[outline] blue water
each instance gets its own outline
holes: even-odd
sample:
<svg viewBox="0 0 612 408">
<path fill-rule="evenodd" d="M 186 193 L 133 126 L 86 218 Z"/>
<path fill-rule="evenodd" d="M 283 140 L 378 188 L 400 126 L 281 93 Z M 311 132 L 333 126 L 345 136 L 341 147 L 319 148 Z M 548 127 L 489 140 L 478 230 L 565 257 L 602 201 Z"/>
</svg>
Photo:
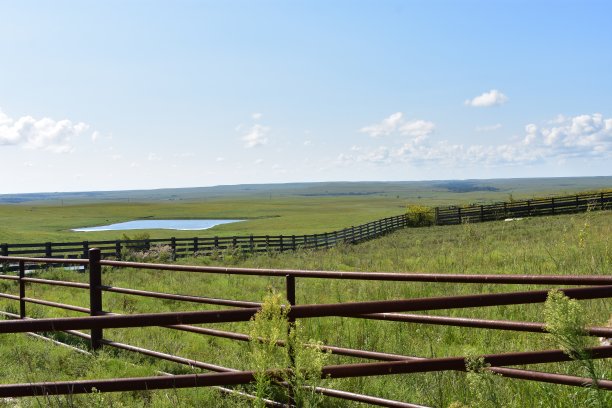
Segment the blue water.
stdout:
<svg viewBox="0 0 612 408">
<path fill-rule="evenodd" d="M 103 231 L 135 230 L 144 229 L 158 229 L 181 230 L 203 230 L 211 228 L 218 225 L 243 221 L 244 220 L 229 220 L 207 219 L 202 219 L 198 220 L 138 220 L 119 223 L 101 226 L 80 228 L 74 229 L 72 231 L 82 232 Z"/>
</svg>

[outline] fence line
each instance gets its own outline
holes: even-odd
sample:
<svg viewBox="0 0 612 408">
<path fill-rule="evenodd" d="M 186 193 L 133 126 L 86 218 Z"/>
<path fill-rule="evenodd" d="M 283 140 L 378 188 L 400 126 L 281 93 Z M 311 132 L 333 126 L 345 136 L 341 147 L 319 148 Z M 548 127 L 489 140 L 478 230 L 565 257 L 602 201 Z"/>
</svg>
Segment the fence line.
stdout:
<svg viewBox="0 0 612 408">
<path fill-rule="evenodd" d="M 308 249 L 328 248 L 343 242 L 353 244 L 365 241 L 382 236 L 407 226 L 407 217 L 403 214 L 396 216 L 383 218 L 372 222 L 335 231 L 318 234 L 290 235 L 250 235 L 244 236 L 179 238 L 132 240 L 113 240 L 70 242 L 56 243 L 52 242 L 23 244 L 13 244 L 5 243 L 0 245 L 0 256 L 20 256 L 54 258 L 79 258 L 86 259 L 90 248 L 95 247 L 101 250 L 101 257 L 121 259 L 123 250 L 142 251 L 150 250 L 153 245 L 166 245 L 172 250 L 173 258 L 191 256 L 195 253 L 206 255 L 210 255 L 216 252 L 233 249 L 251 253 L 256 253 L 293 251 L 299 248 Z"/>
<path fill-rule="evenodd" d="M 492 221 L 510 218 L 518 218 L 547 215 L 565 214 L 583 212 L 590 210 L 603 210 L 612 207 L 612 191 L 605 192 L 580 194 L 564 196 L 497 203 L 488 205 L 473 205 L 465 207 L 457 206 L 443 208 L 437 207 L 435 209 L 435 225 L 451 225 L 455 224 Z"/>
<path fill-rule="evenodd" d="M 504 284 L 535 284 L 594 285 L 598 286 L 562 289 L 567 296 L 577 299 L 612 298 L 612 276 L 552 276 L 506 275 L 503 281 L 487 280 L 490 275 L 450 275 L 445 281 L 442 274 L 432 274 L 335 272 L 234 268 L 201 267 L 169 264 L 149 264 L 102 260 L 98 249 L 90 249 L 88 260 L 70 260 L 74 264 L 87 264 L 89 272 L 89 283 L 82 283 L 25 277 L 26 261 L 61 265 L 63 260 L 47 258 L 0 257 L 0 262 L 18 262 L 19 275 L 0 274 L 0 279 L 12 281 L 19 285 L 19 296 L 0 292 L 0 297 L 20 302 L 20 315 L 3 313 L 19 320 L 0 322 L 0 334 L 37 331 L 63 331 L 88 340 L 93 351 L 104 346 L 116 347 L 183 364 L 196 361 L 115 342 L 102 337 L 105 328 L 155 326 L 242 341 L 250 341 L 248 335 L 188 325 L 206 322 L 246 321 L 259 309 L 260 303 L 153 292 L 107 286 L 102 283 L 102 266 L 138 268 L 170 271 L 276 277 L 285 279 L 288 303 L 293 305 L 289 313 L 290 320 L 334 316 L 456 326 L 477 327 L 485 329 L 546 332 L 542 323 L 452 318 L 440 316 L 410 315 L 396 312 L 479 307 L 514 304 L 540 303 L 546 300 L 547 291 L 515 292 L 332 304 L 296 305 L 295 288 L 297 278 L 350 279 L 408 282 L 413 281 Z M 197 374 L 190 377 L 177 376 L 161 381 L 160 377 L 0 385 L 0 397 L 91 392 L 93 386 L 100 392 L 238 384 L 253 381 L 252 373 L 225 368 L 208 363 L 197 362 L 198 367 L 215 371 L 229 371 L 227 375 Z M 348 364 L 324 367 L 323 374 L 334 378 L 451 370 L 465 371 L 465 357 L 452 357 L 433 359 L 323 345 L 323 349 L 335 354 L 376 360 L 384 362 Z M 593 384 L 586 378 L 520 369 L 507 369 L 499 366 L 568 361 L 569 357 L 559 349 L 489 355 L 484 356 L 492 371 L 511 378 L 576 386 Z M 239 309 L 213 311 L 156 313 L 121 315 L 102 310 L 103 293 L 108 291 L 132 295 L 231 306 Z M 89 308 L 26 297 L 26 283 L 69 287 L 90 291 Z M 91 316 L 85 317 L 31 319 L 26 315 L 26 302 L 80 312 Z M 335 390 L 317 388 L 317 392 L 330 396 L 360 401 L 382 406 L 419 406 L 413 404 Z M 589 348 L 591 358 L 612 358 L 612 346 Z M 612 328 L 590 327 L 584 335 L 611 337 Z M 597 387 L 612 391 L 612 380 L 598 380 Z M 92 329 L 90 336 L 73 329 Z"/>
<path fill-rule="evenodd" d="M 339 230 L 317 234 L 289 235 L 247 235 L 243 236 L 175 238 L 132 240 L 111 240 L 68 242 L 54 242 L 19 244 L 0 243 L 0 256 L 21 256 L 51 258 L 86 259 L 90 248 L 95 247 L 101 250 L 101 257 L 105 259 L 112 258 L 120 260 L 124 251 L 145 251 L 156 245 L 168 246 L 171 250 L 173 259 L 199 254 L 208 255 L 221 251 L 233 249 L 250 253 L 256 253 L 293 251 L 300 248 L 307 249 L 329 248 L 343 242 L 351 244 L 367 241 L 410 226 L 410 221 L 405 214 L 388 217 L 357 226 L 353 226 Z M 434 225 L 444 225 L 501 220 L 501 219 L 573 213 L 591 210 L 604 210 L 612 207 L 612 191 L 592 193 L 483 205 L 440 207 L 434 208 Z"/>
</svg>

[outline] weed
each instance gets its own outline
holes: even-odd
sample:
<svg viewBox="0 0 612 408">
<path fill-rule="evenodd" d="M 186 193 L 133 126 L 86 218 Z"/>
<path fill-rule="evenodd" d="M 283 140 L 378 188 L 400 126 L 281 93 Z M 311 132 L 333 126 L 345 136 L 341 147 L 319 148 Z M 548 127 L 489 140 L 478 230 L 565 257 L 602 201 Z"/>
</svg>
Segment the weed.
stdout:
<svg viewBox="0 0 612 408">
<path fill-rule="evenodd" d="M 287 385 L 286 392 L 287 399 L 292 398 L 298 407 L 317 407 L 323 397 L 314 391 L 315 387 L 321 382 L 321 371 L 326 360 L 327 354 L 322 352 L 319 344 L 311 340 L 307 343 L 303 341 L 303 330 L 299 321 L 294 323 L 289 322 L 288 315 L 290 308 L 282 304 L 282 297 L 278 294 L 272 293 L 265 297 L 261 310 L 253 318 L 250 325 L 251 345 L 250 353 L 255 369 L 255 388 L 257 399 L 257 406 L 264 406 L 263 400 L 273 395 L 275 380 L 285 381 Z"/>
<path fill-rule="evenodd" d="M 592 394 L 589 400 L 593 406 L 598 406 L 602 408 L 609 405 L 606 404 L 606 398 L 612 403 L 612 399 L 607 398 L 597 386 L 597 380 L 600 378 L 597 372 L 594 362 L 590 357 L 589 353 L 585 350 L 589 345 L 589 339 L 586 335 L 585 329 L 586 325 L 585 313 L 581 305 L 574 299 L 570 299 L 561 292 L 557 290 L 551 290 L 548 295 L 544 310 L 545 318 L 545 326 L 551 337 L 560 348 L 571 358 L 577 362 L 593 381 L 593 385 L 590 387 Z"/>
</svg>

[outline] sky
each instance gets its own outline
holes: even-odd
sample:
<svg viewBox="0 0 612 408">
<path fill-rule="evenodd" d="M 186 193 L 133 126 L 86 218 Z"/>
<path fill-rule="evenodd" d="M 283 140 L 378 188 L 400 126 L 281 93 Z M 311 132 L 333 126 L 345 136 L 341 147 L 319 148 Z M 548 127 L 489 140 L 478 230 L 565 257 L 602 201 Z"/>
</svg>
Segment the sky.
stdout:
<svg viewBox="0 0 612 408">
<path fill-rule="evenodd" d="M 267 1 L 55 1 L 0 0 L 0 193 L 142 189 L 230 184 L 330 181 L 378 181 L 612 175 L 612 2 L 608 1 Z"/>
</svg>

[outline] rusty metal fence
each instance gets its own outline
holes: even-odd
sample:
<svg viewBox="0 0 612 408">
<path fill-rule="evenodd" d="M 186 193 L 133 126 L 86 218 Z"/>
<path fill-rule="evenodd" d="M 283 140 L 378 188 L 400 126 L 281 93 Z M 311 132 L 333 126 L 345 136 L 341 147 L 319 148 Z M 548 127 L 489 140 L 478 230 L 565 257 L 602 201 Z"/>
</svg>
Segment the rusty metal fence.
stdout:
<svg viewBox="0 0 612 408">
<path fill-rule="evenodd" d="M 262 304 L 256 302 L 157 292 L 105 285 L 102 279 L 102 267 L 131 268 L 192 273 L 279 277 L 286 281 L 287 303 L 292 305 L 288 314 L 290 320 L 337 316 L 354 318 L 540 333 L 546 333 L 544 323 L 478 319 L 410 314 L 405 312 L 542 303 L 547 299 L 548 290 L 537 290 L 514 292 L 328 304 L 296 304 L 295 287 L 297 279 L 329 279 L 410 282 L 506 284 L 527 285 L 571 285 L 584 286 L 562 289 L 567 296 L 576 299 L 600 299 L 612 297 L 612 276 L 514 275 L 486 275 L 353 272 L 233 268 L 126 262 L 101 259 L 100 250 L 91 248 L 87 259 L 62 260 L 45 258 L 0 257 L 0 263 L 16 263 L 20 267 L 17 275 L 8 273 L 0 274 L 0 279 L 16 282 L 20 294 L 0 293 L 0 297 L 19 302 L 19 314 L 1 312 L 12 320 L 0 321 L 0 334 L 62 331 L 87 340 L 92 350 L 113 347 L 214 372 L 199 374 L 42 383 L 0 385 L 0 398 L 80 393 L 125 391 L 247 384 L 254 381 L 254 373 L 231 368 L 117 342 L 104 338 L 104 329 L 159 326 L 171 329 L 246 342 L 252 340 L 245 334 L 198 326 L 194 324 L 249 321 Z M 321 375 L 327 378 L 339 378 L 441 371 L 466 371 L 466 357 L 426 358 L 324 345 L 322 349 L 337 355 L 374 360 L 374 362 L 325 366 Z M 582 387 L 594 385 L 592 379 L 559 374 L 512 368 L 508 366 L 569 361 L 569 357 L 561 349 L 493 354 L 483 356 L 490 370 L 505 377 Z M 103 310 L 103 292 L 196 303 L 226 306 L 234 308 L 214 311 L 191 311 L 121 315 Z M 26 284 L 53 285 L 89 291 L 89 308 L 27 297 Z M 68 264 L 86 266 L 90 283 L 44 279 L 27 276 L 26 271 L 30 264 Z M 423 407 L 417 404 L 319 387 L 315 390 L 324 395 L 388 407 Z M 89 315 L 84 317 L 30 319 L 27 314 L 27 303 L 64 309 Z M 592 359 L 607 359 L 612 357 L 612 346 L 601 346 L 586 350 Z M 612 327 L 588 327 L 585 336 L 612 337 Z M 596 385 L 601 389 L 612 390 L 612 380 L 598 380 Z M 280 402 L 268 401 L 269 406 L 280 406 Z M 224 387 L 226 392 L 239 392 Z M 79 331 L 90 330 L 90 335 Z"/>
</svg>

